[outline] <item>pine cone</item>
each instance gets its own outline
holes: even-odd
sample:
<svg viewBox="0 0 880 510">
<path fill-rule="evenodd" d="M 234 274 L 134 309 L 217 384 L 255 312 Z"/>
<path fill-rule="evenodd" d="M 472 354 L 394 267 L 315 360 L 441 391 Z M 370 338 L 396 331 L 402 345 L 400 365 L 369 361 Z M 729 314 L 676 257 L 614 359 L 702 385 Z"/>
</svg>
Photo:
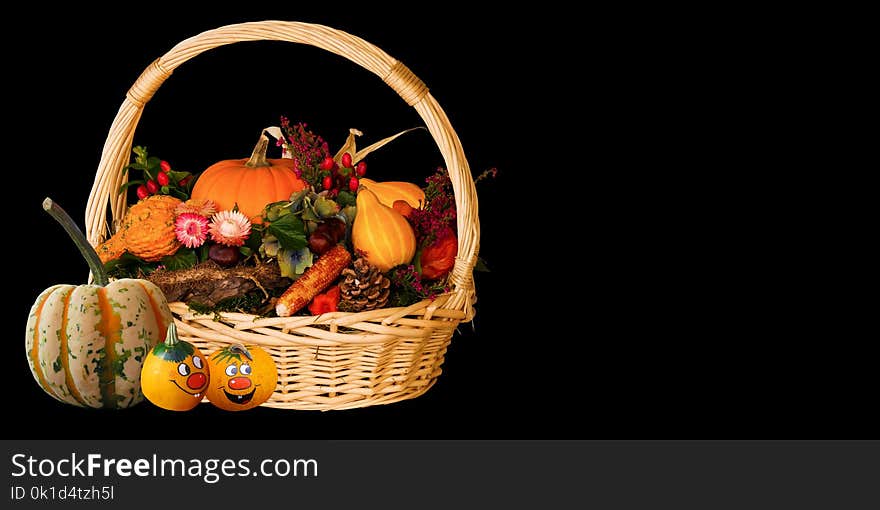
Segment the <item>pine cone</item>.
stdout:
<svg viewBox="0 0 880 510">
<path fill-rule="evenodd" d="M 375 267 L 371 265 L 364 258 L 359 258 L 353 264 L 353 269 L 347 268 L 342 271 L 342 280 L 340 284 L 341 299 L 338 307 L 339 311 L 355 312 L 366 311 L 384 307 L 387 303 L 390 293 L 390 280 Z"/>
</svg>

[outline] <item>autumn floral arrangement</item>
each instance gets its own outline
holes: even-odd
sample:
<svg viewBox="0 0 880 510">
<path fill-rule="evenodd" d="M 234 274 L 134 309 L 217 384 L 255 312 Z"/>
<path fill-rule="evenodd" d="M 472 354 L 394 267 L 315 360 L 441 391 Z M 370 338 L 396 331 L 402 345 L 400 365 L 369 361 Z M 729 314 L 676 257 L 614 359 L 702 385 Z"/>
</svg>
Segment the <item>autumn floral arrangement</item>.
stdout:
<svg viewBox="0 0 880 510">
<path fill-rule="evenodd" d="M 378 182 L 367 177 L 366 156 L 404 133 L 399 133 L 358 151 L 355 138 L 362 134 L 353 128 L 341 148 L 332 155 L 328 143 L 302 123 L 293 124 L 282 116 L 280 127 L 265 129 L 250 158 L 217 162 L 199 175 L 175 170 L 170 163 L 148 154 L 144 147 L 134 147 L 134 160 L 127 168 L 131 179 L 119 189 L 121 193 L 134 186 L 136 199 L 112 237 L 96 248 L 109 276 L 145 278 L 159 287 L 170 301 L 182 301 L 198 312 L 237 311 L 265 316 L 315 315 L 335 311 L 357 312 L 392 306 L 405 306 L 448 291 L 447 278 L 457 256 L 456 208 L 449 177 L 443 168 L 427 178 L 424 187 L 405 182 Z M 275 137 L 284 157 L 267 159 L 268 134 Z M 495 173 L 491 170 L 478 177 L 478 181 Z"/>
</svg>

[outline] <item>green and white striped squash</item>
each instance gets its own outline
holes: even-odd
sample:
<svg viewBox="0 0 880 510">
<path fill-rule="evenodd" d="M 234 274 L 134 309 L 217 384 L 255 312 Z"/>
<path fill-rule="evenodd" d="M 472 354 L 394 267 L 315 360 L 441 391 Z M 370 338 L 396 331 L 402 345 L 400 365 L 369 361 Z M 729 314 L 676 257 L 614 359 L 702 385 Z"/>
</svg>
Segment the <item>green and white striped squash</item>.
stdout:
<svg viewBox="0 0 880 510">
<path fill-rule="evenodd" d="M 59 222 L 74 242 L 91 269 L 94 285 L 54 285 L 41 293 L 30 311 L 26 329 L 26 354 L 33 376 L 42 389 L 59 401 L 77 406 L 95 408 L 128 408 L 144 399 L 140 383 L 142 365 L 147 355 L 165 336 L 166 330 L 173 320 L 168 304 L 160 289 L 149 281 L 137 279 L 121 279 L 111 283 L 97 254 L 68 214 L 47 197 L 42 207 Z"/>
<path fill-rule="evenodd" d="M 46 290 L 38 297 L 31 310 L 27 324 L 26 345 L 28 362 L 36 381 L 48 394 L 65 403 L 90 408 L 127 408 L 144 400 L 140 382 L 141 368 L 146 355 L 164 338 L 168 326 L 173 319 L 164 296 L 157 286 L 146 280 L 120 279 L 105 286 L 89 285 L 55 285 Z"/>
</svg>

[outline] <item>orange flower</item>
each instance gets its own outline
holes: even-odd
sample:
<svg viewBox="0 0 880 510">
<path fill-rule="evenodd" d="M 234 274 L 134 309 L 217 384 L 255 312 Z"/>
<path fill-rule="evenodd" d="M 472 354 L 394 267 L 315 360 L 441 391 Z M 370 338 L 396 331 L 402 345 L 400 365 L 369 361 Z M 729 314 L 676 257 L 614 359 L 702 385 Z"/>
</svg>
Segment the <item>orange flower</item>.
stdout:
<svg viewBox="0 0 880 510">
<path fill-rule="evenodd" d="M 439 279 L 448 274 L 454 265 L 457 252 L 457 239 L 451 228 L 447 228 L 432 245 L 423 249 L 421 254 L 420 261 L 423 278 L 431 280 Z"/>
<path fill-rule="evenodd" d="M 340 298 L 340 289 L 338 285 L 335 285 L 323 293 L 316 296 L 308 306 L 309 312 L 313 315 L 319 315 L 325 313 L 336 311 Z"/>
</svg>

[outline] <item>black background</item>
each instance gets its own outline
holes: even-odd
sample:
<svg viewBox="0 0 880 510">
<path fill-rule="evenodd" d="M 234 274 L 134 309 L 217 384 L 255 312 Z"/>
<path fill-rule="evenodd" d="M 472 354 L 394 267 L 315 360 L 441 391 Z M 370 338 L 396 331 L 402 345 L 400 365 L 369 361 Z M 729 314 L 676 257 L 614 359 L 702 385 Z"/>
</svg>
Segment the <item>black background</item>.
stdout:
<svg viewBox="0 0 880 510">
<path fill-rule="evenodd" d="M 28 37 L 9 40 L 7 122 L 9 194 L 18 203 L 7 238 L 6 265 L 16 275 L 8 315 L 12 389 L 6 391 L 12 436 L 128 437 L 132 431 L 181 428 L 201 437 L 392 438 L 456 437 L 501 438 L 870 437 L 878 425 L 871 412 L 877 383 L 857 338 L 785 324 L 790 304 L 775 273 L 757 283 L 749 269 L 766 253 L 760 241 L 723 236 L 731 225 L 713 222 L 708 206 L 721 188 L 689 176 L 695 162 L 704 175 L 725 167 L 725 154 L 708 155 L 680 145 L 679 121 L 688 99 L 664 96 L 670 86 L 695 87 L 694 83 L 658 62 L 643 64 L 652 46 L 632 54 L 626 33 L 592 31 L 603 19 L 584 22 L 551 10 L 482 14 L 438 4 L 400 11 L 286 5 L 226 14 L 203 7 L 195 16 L 157 9 L 82 20 L 81 13 L 55 10 L 18 21 L 33 30 Z M 50 284 L 83 282 L 88 270 L 71 243 L 38 205 L 51 195 L 80 222 L 107 131 L 126 91 L 144 67 L 182 39 L 222 24 L 263 19 L 284 19 L 322 23 L 359 35 L 405 63 L 427 83 L 457 129 L 474 173 L 497 166 L 500 177 L 480 187 L 481 253 L 493 272 L 477 275 L 477 320 L 453 339 L 438 385 L 417 400 L 342 413 L 297 412 L 260 408 L 241 414 L 224 413 L 206 405 L 184 415 L 161 411 L 147 403 L 116 413 L 60 406 L 35 386 L 17 342 L 34 298 Z M 248 43 L 216 49 L 180 66 L 147 106 L 134 139 L 179 169 L 198 171 L 218 160 L 248 155 L 261 127 L 276 125 L 281 114 L 306 122 L 334 145 L 342 142 L 349 126 L 363 130 L 365 143 L 421 123 L 419 117 L 376 77 L 332 54 L 283 43 Z M 427 134 L 415 132 L 368 158 L 370 178 L 420 181 L 442 162 Z M 658 124 L 657 110 L 643 104 L 673 102 L 681 109 Z M 711 116 L 712 102 L 700 101 L 701 114 Z"/>
</svg>

